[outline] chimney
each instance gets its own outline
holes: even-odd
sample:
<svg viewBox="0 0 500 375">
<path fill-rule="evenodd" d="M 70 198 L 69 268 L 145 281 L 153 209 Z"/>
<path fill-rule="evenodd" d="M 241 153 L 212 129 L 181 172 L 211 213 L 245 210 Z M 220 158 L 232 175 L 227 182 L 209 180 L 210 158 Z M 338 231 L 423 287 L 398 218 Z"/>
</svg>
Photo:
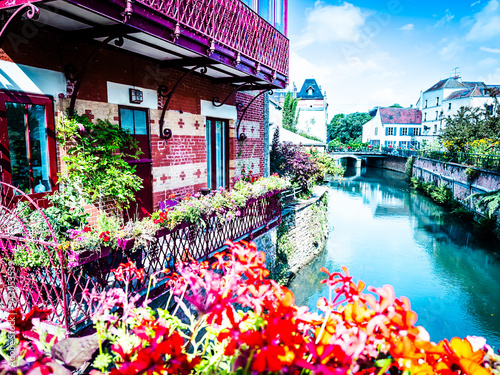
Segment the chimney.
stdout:
<svg viewBox="0 0 500 375">
<path fill-rule="evenodd" d="M 297 88 L 295 84 L 295 82 L 293 82 L 293 98 L 296 98 L 297 94 Z"/>
</svg>

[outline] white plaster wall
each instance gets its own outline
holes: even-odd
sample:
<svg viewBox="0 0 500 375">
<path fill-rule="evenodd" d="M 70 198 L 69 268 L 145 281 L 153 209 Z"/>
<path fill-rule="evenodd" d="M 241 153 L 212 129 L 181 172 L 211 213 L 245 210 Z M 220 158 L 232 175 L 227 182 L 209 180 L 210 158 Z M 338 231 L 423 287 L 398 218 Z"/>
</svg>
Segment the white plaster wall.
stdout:
<svg viewBox="0 0 500 375">
<path fill-rule="evenodd" d="M 108 103 L 142 108 L 146 107 L 150 109 L 158 109 L 158 93 L 154 90 L 148 89 L 136 86 L 126 85 L 107 81 L 107 89 Z M 139 104 L 130 103 L 129 92 L 129 88 L 133 88 L 143 91 L 143 102 Z"/>
<path fill-rule="evenodd" d="M 220 107 L 217 107 L 212 104 L 212 102 L 204 100 L 201 100 L 201 115 L 207 117 L 212 117 L 226 119 L 231 119 L 235 121 L 237 120 L 237 113 L 236 106 L 230 105 L 225 104 Z"/>
</svg>

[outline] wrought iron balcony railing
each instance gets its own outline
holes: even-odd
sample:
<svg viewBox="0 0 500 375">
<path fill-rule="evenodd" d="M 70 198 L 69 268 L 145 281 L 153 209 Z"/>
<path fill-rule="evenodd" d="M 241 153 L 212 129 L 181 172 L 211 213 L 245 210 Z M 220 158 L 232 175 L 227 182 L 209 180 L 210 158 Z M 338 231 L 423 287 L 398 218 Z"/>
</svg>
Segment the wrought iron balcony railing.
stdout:
<svg viewBox="0 0 500 375">
<path fill-rule="evenodd" d="M 147 290 L 149 278 L 154 274 L 160 281 L 165 272 L 173 271 L 176 263 L 180 261 L 188 261 L 190 257 L 197 259 L 206 259 L 223 247 L 226 240 L 252 239 L 279 224 L 281 217 L 280 193 L 276 192 L 264 197 L 249 200 L 239 216 L 227 221 L 222 221 L 216 215 L 204 219 L 205 226 L 185 222 L 173 229 L 161 229 L 147 245 L 132 247 L 130 241 L 124 246 L 116 248 L 105 247 L 98 251 L 82 253 L 78 260 L 70 262 L 62 254 L 61 246 L 43 232 L 41 240 L 33 238 L 26 229 L 22 212 L 24 206 L 13 206 L 13 191 L 23 195 L 10 185 L 0 183 L 0 318 L 5 317 L 8 312 L 18 308 L 25 314 L 35 306 L 45 309 L 50 309 L 49 324 L 63 328 L 68 335 L 84 328 L 91 322 L 90 318 L 96 307 L 85 298 L 86 291 L 94 289 L 98 292 L 115 288 L 124 288 L 124 283 L 115 279 L 112 269 L 117 268 L 121 262 L 134 261 L 138 268 L 144 268 L 146 277 L 143 282 L 134 281 L 128 288 L 129 293 L 139 293 L 144 298 Z M 44 257 L 43 265 L 38 264 L 31 267 L 22 267 L 16 264 L 16 252 L 23 248 Z M 159 281 L 150 292 L 149 298 L 154 298 L 166 292 L 166 286 Z M 43 222 L 41 211 L 34 211 L 40 219 L 40 227 Z M 36 206 L 35 202 L 28 200 L 29 204 Z M 18 229 L 15 233 L 11 233 L 14 227 Z"/>
<path fill-rule="evenodd" d="M 208 38 L 225 46 L 240 54 L 258 62 L 283 75 L 288 77 L 289 61 L 289 40 L 275 28 L 239 0 L 136 0 L 150 7 L 161 13 L 180 25 L 194 31 L 204 38 Z"/>
</svg>

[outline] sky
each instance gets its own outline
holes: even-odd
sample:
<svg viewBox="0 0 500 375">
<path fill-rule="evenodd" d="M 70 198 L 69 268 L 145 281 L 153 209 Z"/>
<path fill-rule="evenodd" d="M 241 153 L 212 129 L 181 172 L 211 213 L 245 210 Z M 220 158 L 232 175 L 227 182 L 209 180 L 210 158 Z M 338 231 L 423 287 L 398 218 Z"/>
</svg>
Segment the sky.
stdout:
<svg viewBox="0 0 500 375">
<path fill-rule="evenodd" d="M 326 92 L 330 118 L 337 113 L 365 112 L 377 106 L 387 106 L 397 103 L 405 107 L 416 104 L 420 94 L 440 80 L 455 75 L 455 69 L 464 81 L 483 81 L 488 84 L 500 84 L 500 0 L 433 0 L 364 0 L 347 2 L 330 0 L 288 0 L 288 36 L 290 40 L 290 89 L 294 81 L 299 91 L 305 78 L 315 78 Z"/>
</svg>

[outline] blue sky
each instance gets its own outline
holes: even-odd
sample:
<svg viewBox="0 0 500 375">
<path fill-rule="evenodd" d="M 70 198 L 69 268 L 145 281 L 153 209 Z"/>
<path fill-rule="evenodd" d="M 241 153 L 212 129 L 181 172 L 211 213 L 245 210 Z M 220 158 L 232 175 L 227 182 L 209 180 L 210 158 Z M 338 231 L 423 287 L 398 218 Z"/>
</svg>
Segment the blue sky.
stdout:
<svg viewBox="0 0 500 375">
<path fill-rule="evenodd" d="M 419 0 L 353 1 L 349 2 L 337 1 L 289 0 L 288 36 L 290 40 L 290 83 L 295 82 L 299 89 L 305 78 L 314 77 L 326 92 L 329 105 L 329 114 L 366 111 L 376 106 L 386 106 L 396 103 L 406 106 L 415 105 L 421 90 L 425 90 L 441 79 L 454 75 L 456 66 L 462 78 L 468 81 L 483 81 L 489 84 L 500 84 L 500 0 L 438 1 Z"/>
</svg>

